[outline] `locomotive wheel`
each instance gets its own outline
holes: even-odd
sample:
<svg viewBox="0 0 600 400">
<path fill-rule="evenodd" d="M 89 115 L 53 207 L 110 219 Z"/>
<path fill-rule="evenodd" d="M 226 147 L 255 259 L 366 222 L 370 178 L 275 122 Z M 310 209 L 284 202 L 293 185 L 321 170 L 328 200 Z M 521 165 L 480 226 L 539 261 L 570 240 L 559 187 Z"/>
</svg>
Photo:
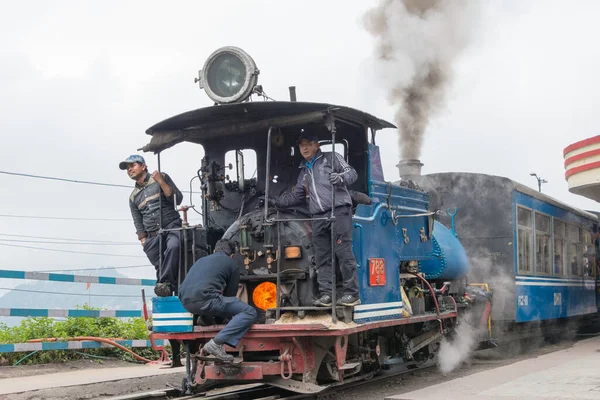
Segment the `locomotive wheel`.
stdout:
<svg viewBox="0 0 600 400">
<path fill-rule="evenodd" d="M 329 383 L 337 381 L 337 376 L 336 359 L 334 354 L 330 351 L 325 354 L 318 371 L 317 380 L 319 384 L 325 383 Z"/>
</svg>

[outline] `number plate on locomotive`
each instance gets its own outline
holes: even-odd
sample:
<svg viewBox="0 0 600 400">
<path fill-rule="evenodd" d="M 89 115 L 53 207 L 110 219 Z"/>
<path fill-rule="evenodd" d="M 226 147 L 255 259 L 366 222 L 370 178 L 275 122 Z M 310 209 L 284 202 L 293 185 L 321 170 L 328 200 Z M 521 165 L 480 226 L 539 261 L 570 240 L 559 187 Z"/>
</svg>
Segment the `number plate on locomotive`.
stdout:
<svg viewBox="0 0 600 400">
<path fill-rule="evenodd" d="M 386 285 L 386 279 L 385 260 L 382 258 L 369 258 L 369 269 L 370 273 L 369 278 L 369 286 L 382 286 Z"/>
</svg>

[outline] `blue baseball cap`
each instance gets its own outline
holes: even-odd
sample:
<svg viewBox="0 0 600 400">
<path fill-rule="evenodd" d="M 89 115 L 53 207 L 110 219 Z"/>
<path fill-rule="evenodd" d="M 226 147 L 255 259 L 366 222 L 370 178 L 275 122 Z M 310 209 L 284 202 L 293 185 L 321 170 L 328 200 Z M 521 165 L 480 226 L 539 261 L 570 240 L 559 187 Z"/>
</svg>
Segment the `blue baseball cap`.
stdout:
<svg viewBox="0 0 600 400">
<path fill-rule="evenodd" d="M 128 168 L 128 164 L 135 163 L 145 164 L 145 161 L 143 157 L 139 155 L 130 155 L 127 159 L 119 163 L 119 167 L 121 170 L 125 170 Z"/>
</svg>

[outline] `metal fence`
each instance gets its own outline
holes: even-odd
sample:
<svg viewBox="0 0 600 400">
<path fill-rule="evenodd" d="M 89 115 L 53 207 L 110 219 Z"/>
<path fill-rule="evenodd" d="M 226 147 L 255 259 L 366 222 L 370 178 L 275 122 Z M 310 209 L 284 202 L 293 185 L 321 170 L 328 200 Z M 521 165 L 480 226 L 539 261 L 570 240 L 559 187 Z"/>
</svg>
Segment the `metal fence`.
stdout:
<svg viewBox="0 0 600 400">
<path fill-rule="evenodd" d="M 0 278 L 9 279 L 50 281 L 59 282 L 113 285 L 154 286 L 156 279 L 140 279 L 99 276 L 90 276 L 69 274 L 12 270 L 0 270 Z M 43 317 L 58 318 L 79 317 L 92 318 L 111 317 L 122 318 L 143 317 L 143 309 L 125 310 L 61 309 L 39 308 L 0 308 L 0 317 Z M 68 350 L 75 349 L 90 349 L 110 347 L 106 344 L 93 341 L 53 341 L 49 342 L 35 342 L 0 344 L 0 353 L 24 352 L 29 351 Z M 115 342 L 127 347 L 152 347 L 150 340 L 119 340 L 115 340 Z M 164 345 L 163 341 L 155 341 L 155 345 Z"/>
</svg>

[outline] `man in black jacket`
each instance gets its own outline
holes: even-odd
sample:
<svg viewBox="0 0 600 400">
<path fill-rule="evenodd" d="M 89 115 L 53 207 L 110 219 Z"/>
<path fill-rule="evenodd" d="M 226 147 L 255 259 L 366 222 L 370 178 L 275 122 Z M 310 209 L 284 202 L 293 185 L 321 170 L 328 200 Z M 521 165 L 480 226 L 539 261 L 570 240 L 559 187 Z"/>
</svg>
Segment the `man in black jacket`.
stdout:
<svg viewBox="0 0 600 400">
<path fill-rule="evenodd" d="M 335 191 L 335 200 L 334 209 L 335 223 L 332 231 L 331 221 L 321 219 L 312 221 L 312 235 L 317 267 L 320 297 L 314 301 L 314 305 L 328 307 L 332 305 L 332 277 L 333 279 L 331 236 L 334 236 L 334 251 L 337 258 L 344 285 L 344 295 L 338 300 L 337 305 L 352 306 L 360 304 L 356 262 L 352 249 L 352 201 L 347 186 L 355 182 L 358 177 L 357 173 L 338 153 L 334 154 L 332 163 L 332 153 L 321 152 L 317 137 L 303 133 L 297 140 L 300 152 L 305 159 L 300 166 L 301 170 L 296 184 L 291 193 L 285 193 L 276 199 L 268 199 L 269 205 L 281 208 L 285 208 L 299 205 L 308 200 L 310 212 L 314 218 L 327 218 L 331 216 L 332 196 L 332 184 Z"/>
<path fill-rule="evenodd" d="M 213 355 L 223 361 L 232 361 L 234 357 L 226 353 L 223 347 L 225 343 L 234 349 L 257 318 L 256 310 L 236 297 L 239 283 L 239 266 L 231 257 L 235 252 L 235 246 L 233 242 L 221 239 L 216 243 L 214 253 L 196 261 L 187 274 L 179 290 L 179 297 L 182 304 L 187 311 L 195 315 L 231 318 L 229 322 L 215 337 L 205 344 L 203 348 L 206 353 Z"/>
</svg>

